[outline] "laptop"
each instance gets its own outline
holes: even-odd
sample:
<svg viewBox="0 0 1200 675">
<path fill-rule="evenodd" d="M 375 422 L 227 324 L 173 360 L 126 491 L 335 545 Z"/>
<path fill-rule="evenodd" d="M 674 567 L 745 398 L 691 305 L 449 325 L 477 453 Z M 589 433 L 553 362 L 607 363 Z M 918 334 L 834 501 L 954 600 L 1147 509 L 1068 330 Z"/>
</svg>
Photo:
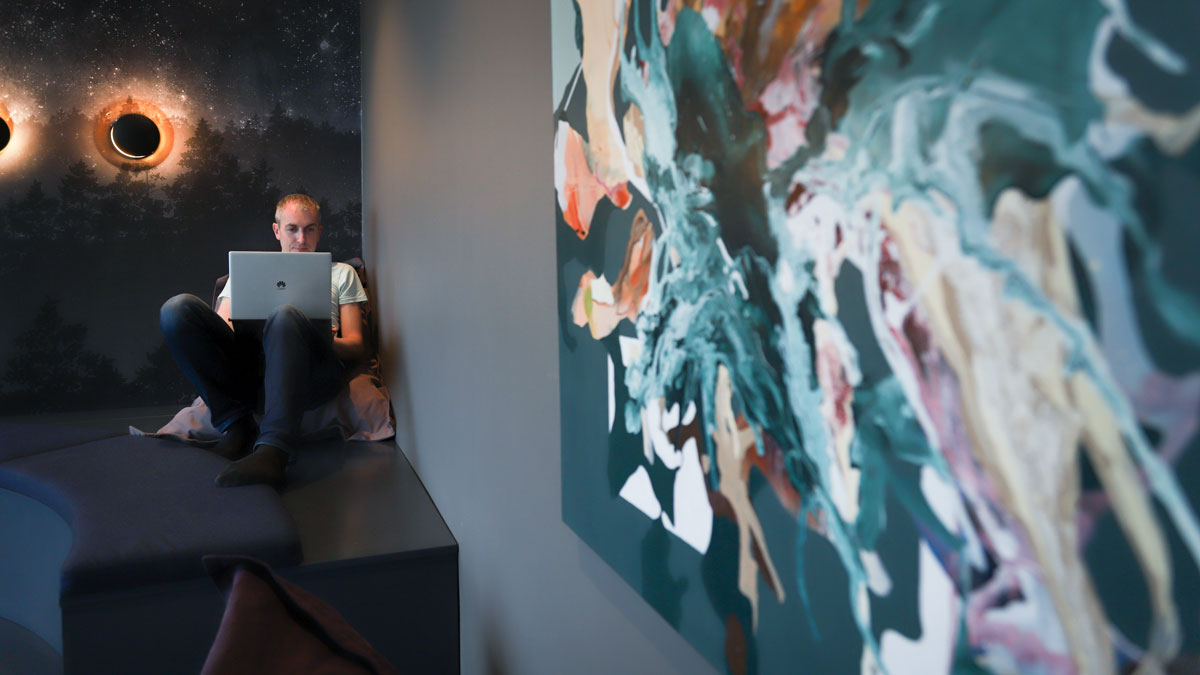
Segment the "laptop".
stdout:
<svg viewBox="0 0 1200 675">
<path fill-rule="evenodd" d="M 264 321 L 277 306 L 291 305 L 299 309 L 314 322 L 325 326 L 324 331 L 328 333 L 331 320 L 331 252 L 299 253 L 244 251 L 229 251 L 229 280 L 231 295 L 230 316 L 233 321 Z"/>
</svg>

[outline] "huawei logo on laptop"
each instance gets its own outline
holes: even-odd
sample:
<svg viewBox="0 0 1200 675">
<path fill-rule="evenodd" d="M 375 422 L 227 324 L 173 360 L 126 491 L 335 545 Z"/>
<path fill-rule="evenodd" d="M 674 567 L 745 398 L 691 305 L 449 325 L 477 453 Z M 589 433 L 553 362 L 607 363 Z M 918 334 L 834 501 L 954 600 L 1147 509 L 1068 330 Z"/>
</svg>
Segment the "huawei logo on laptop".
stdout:
<svg viewBox="0 0 1200 675">
<path fill-rule="evenodd" d="M 281 280 L 276 283 L 276 287 L 279 289 L 282 289 L 286 288 L 286 282 Z"/>
</svg>

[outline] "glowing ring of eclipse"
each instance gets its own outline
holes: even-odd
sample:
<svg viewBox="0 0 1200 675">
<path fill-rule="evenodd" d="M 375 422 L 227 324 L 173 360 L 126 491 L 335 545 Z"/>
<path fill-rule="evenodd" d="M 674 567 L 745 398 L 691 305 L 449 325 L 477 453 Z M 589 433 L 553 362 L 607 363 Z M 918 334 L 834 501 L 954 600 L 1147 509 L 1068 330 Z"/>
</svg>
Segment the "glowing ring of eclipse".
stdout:
<svg viewBox="0 0 1200 675">
<path fill-rule="evenodd" d="M 93 131 L 93 138 L 96 148 L 104 159 L 117 167 L 134 171 L 146 170 L 155 167 L 169 156 L 173 148 L 174 134 L 173 127 L 165 113 L 155 105 L 143 100 L 129 97 L 104 107 L 96 116 Z M 143 157 L 128 154 L 118 148 L 113 137 L 113 124 L 122 117 L 131 114 L 142 115 L 154 123 L 159 132 L 160 140 L 158 147 L 153 153 Z"/>
<path fill-rule="evenodd" d="M 114 149 L 124 157 L 131 159 L 143 159 L 149 155 L 131 155 L 123 150 L 118 143 L 115 137 L 115 124 L 109 127 L 109 137 Z"/>
<path fill-rule="evenodd" d="M 7 136 L 3 145 L 0 145 L 0 153 L 12 143 L 15 127 L 10 114 L 3 102 L 0 102 L 0 122 L 6 126 Z"/>
</svg>

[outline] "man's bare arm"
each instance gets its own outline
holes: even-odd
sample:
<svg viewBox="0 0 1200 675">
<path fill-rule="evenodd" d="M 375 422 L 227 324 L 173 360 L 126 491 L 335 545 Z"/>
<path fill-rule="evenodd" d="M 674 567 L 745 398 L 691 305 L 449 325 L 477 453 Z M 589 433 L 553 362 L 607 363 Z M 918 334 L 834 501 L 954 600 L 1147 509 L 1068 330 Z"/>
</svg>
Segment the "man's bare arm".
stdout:
<svg viewBox="0 0 1200 675">
<path fill-rule="evenodd" d="M 231 311 L 230 308 L 230 304 L 226 298 L 218 298 L 217 303 L 216 312 L 233 330 L 233 325 L 230 318 Z"/>
<path fill-rule="evenodd" d="M 335 336 L 333 344 L 334 350 L 338 357 L 345 361 L 352 361 L 364 358 L 366 350 L 363 335 L 363 324 L 364 318 L 362 303 L 349 303 L 339 305 L 341 329 L 341 336 Z"/>
</svg>

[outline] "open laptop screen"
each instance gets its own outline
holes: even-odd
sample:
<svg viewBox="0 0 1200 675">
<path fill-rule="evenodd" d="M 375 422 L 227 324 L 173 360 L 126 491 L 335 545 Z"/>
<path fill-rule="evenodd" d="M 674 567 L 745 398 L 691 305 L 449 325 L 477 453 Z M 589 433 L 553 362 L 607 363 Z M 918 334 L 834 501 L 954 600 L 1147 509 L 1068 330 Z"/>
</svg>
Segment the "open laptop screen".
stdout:
<svg viewBox="0 0 1200 675">
<path fill-rule="evenodd" d="M 330 252 L 297 253 L 243 251 L 229 251 L 230 317 L 234 320 L 265 320 L 277 306 L 292 305 L 304 312 L 311 320 L 330 320 L 331 294 L 331 256 Z"/>
</svg>

